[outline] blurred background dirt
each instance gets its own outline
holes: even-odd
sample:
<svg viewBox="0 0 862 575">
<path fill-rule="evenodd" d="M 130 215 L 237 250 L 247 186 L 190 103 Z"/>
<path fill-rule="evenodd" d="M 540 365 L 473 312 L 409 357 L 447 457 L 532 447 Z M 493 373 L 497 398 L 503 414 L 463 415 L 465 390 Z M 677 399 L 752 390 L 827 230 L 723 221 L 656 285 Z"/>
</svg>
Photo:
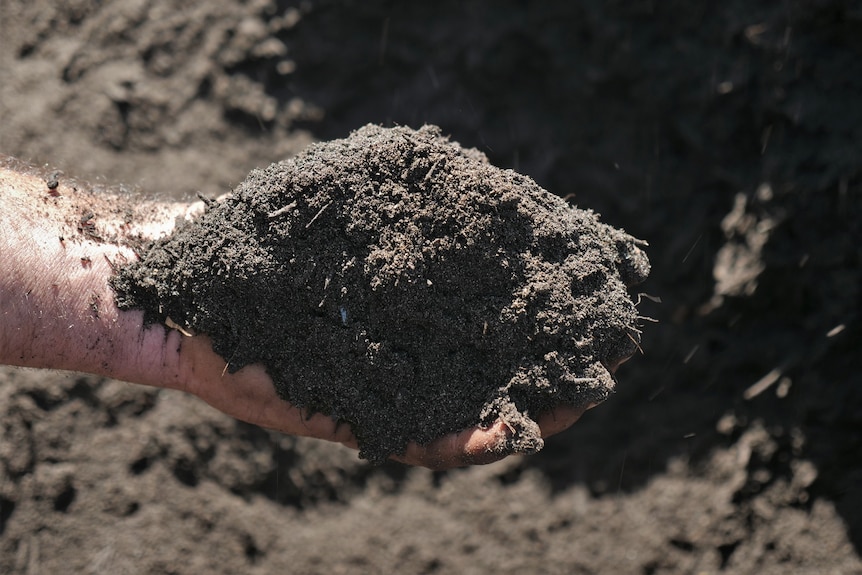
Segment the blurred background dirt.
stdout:
<svg viewBox="0 0 862 575">
<path fill-rule="evenodd" d="M 862 336 L 862 4 L 831 0 L 788 2 L 528 2 L 512 0 L 420 3 L 336 0 L 184 3 L 178 0 L 5 1 L 0 6 L 0 152 L 147 195 L 220 195 L 245 178 L 248 170 L 291 155 L 313 141 L 344 136 L 365 123 L 439 125 L 454 139 L 484 151 L 495 163 L 530 175 L 545 187 L 649 242 L 653 272 L 640 310 L 659 322 L 645 326 L 643 353 L 620 369 L 618 393 L 537 455 L 440 474 L 393 464 L 374 469 L 342 447 L 276 435 L 229 419 L 188 396 L 78 375 L 11 369 L 0 371 L 0 572 L 5 573 L 740 573 L 862 573 L 862 380 L 858 350 Z"/>
</svg>

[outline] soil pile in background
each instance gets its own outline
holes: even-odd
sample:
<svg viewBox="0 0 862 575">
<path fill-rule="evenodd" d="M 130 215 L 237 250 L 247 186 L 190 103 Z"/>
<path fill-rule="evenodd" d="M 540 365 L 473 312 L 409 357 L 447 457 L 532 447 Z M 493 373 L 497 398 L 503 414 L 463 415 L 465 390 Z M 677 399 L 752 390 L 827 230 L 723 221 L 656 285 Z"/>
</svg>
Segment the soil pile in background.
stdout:
<svg viewBox="0 0 862 575">
<path fill-rule="evenodd" d="M 210 205 L 204 215 L 146 250 L 140 261 L 122 270 L 114 283 L 121 309 L 144 308 L 148 321 L 172 321 L 212 337 L 215 349 L 235 371 L 251 363 L 263 362 L 283 399 L 351 424 L 364 456 L 379 463 L 411 441 L 426 443 L 445 434 L 502 418 L 514 432 L 507 449 L 527 453 L 543 447 L 535 416 L 562 402 L 578 406 L 603 401 L 615 385 L 606 367 L 633 353 L 639 340 L 636 309 L 625 288 L 646 279 L 650 265 L 632 237 L 600 222 L 592 212 L 575 209 L 525 176 L 491 166 L 480 153 L 447 140 L 436 127 L 387 129 L 369 125 L 342 140 L 316 145 L 298 157 L 252 172 L 228 200 Z"/>
</svg>

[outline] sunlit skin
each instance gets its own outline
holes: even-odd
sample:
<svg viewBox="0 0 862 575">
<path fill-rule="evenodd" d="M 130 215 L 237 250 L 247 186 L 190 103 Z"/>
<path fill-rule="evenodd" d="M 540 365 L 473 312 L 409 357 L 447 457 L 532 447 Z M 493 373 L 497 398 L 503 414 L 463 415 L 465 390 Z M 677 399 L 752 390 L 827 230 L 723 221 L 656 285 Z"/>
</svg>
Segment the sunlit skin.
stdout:
<svg viewBox="0 0 862 575">
<path fill-rule="evenodd" d="M 213 407 L 240 420 L 293 435 L 311 437 L 337 442 L 354 449 L 358 446 L 349 426 L 320 413 L 311 416 L 278 397 L 271 379 L 261 364 L 250 365 L 232 374 L 225 370 L 225 360 L 214 352 L 206 335 L 187 336 L 160 325 L 144 325 L 143 312 L 118 310 L 108 280 L 115 266 L 136 258 L 132 249 L 122 244 L 134 237 L 154 239 L 171 232 L 177 218 L 191 217 L 203 205 L 186 203 L 142 202 L 139 198 L 123 197 L 105 191 L 93 192 L 88 186 L 61 178 L 55 190 L 45 184 L 51 178 L 0 156 L 0 358 L 0 364 L 86 372 L 144 385 L 180 390 L 198 396 Z M 508 455 L 498 448 L 505 443 L 509 429 L 500 420 L 487 428 L 472 428 L 440 438 L 426 445 L 409 444 L 402 455 L 392 457 L 403 463 L 437 469 L 490 463 Z M 582 408 L 560 407 L 537 420 L 545 438 L 572 426 L 590 406 Z M 612 373 L 619 364 L 608 366 Z"/>
</svg>

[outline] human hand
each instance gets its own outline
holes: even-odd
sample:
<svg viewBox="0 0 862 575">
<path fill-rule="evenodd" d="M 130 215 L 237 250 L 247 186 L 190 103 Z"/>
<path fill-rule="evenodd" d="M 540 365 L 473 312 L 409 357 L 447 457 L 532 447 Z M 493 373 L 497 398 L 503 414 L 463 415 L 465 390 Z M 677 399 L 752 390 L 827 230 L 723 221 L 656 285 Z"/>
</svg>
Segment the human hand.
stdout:
<svg viewBox="0 0 862 575">
<path fill-rule="evenodd" d="M 103 375 L 135 383 L 182 390 L 194 394 L 222 412 L 247 422 L 286 433 L 337 442 L 355 449 L 359 446 L 349 426 L 320 413 L 310 414 L 281 399 L 262 365 L 251 365 L 229 374 L 224 359 L 214 352 L 208 338 L 202 334 L 188 337 L 160 325 L 145 326 L 142 312 L 117 310 L 108 281 L 117 265 L 136 257 L 125 241 L 131 238 L 156 238 L 171 231 L 176 218 L 191 217 L 203 204 L 124 204 L 121 198 L 91 191 L 79 183 L 75 187 L 64 184 L 49 191 L 40 175 L 13 169 L 0 161 L 0 244 L 4 273 L 0 280 L 0 363 L 34 367 L 73 370 Z M 412 443 L 392 458 L 407 464 L 439 469 L 488 463 L 505 458 L 510 429 L 500 420 L 487 427 L 474 427 L 439 438 L 426 445 Z M 561 406 L 538 419 L 544 438 L 559 432 L 574 424 L 587 408 Z"/>
<path fill-rule="evenodd" d="M 311 437 L 339 443 L 356 450 L 358 445 L 349 425 L 340 423 L 321 413 L 311 415 L 280 398 L 264 368 L 258 364 L 247 366 L 234 373 L 227 372 L 225 359 L 213 352 L 209 338 L 200 335 L 182 338 L 179 355 L 182 375 L 181 383 L 172 386 L 195 395 L 222 412 L 252 424 L 294 435 Z M 509 455 L 504 448 L 511 431 L 501 420 L 487 427 L 474 427 L 439 438 L 426 445 L 409 443 L 403 453 L 391 458 L 403 463 L 438 470 L 471 465 L 492 463 Z M 538 421 L 543 437 L 548 437 L 571 427 L 590 406 L 579 408 L 561 406 L 541 416 Z"/>
</svg>

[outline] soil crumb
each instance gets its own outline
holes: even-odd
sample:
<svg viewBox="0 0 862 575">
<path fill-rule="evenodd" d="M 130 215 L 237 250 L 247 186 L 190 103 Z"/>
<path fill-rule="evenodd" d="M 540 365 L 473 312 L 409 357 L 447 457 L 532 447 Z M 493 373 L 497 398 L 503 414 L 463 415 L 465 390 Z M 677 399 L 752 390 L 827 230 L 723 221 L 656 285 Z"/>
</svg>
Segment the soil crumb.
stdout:
<svg viewBox="0 0 862 575">
<path fill-rule="evenodd" d="M 369 125 L 340 140 L 314 145 L 296 157 L 252 172 L 227 200 L 209 203 L 204 214 L 142 251 L 140 260 L 118 271 L 112 282 L 120 309 L 143 308 L 148 322 L 166 323 L 209 336 L 232 372 L 252 363 L 263 363 L 283 399 L 350 424 L 360 444 L 360 456 L 379 463 L 414 440 L 422 445 L 449 433 L 502 418 L 513 431 L 506 451 L 536 452 L 543 444 L 535 419 L 559 403 L 579 406 L 604 401 L 615 385 L 606 367 L 635 352 L 639 341 L 636 308 L 625 288 L 645 280 L 650 266 L 638 240 L 599 221 L 595 213 L 572 207 L 525 176 L 490 165 L 482 153 L 450 141 L 434 126 L 385 128 Z"/>
</svg>

